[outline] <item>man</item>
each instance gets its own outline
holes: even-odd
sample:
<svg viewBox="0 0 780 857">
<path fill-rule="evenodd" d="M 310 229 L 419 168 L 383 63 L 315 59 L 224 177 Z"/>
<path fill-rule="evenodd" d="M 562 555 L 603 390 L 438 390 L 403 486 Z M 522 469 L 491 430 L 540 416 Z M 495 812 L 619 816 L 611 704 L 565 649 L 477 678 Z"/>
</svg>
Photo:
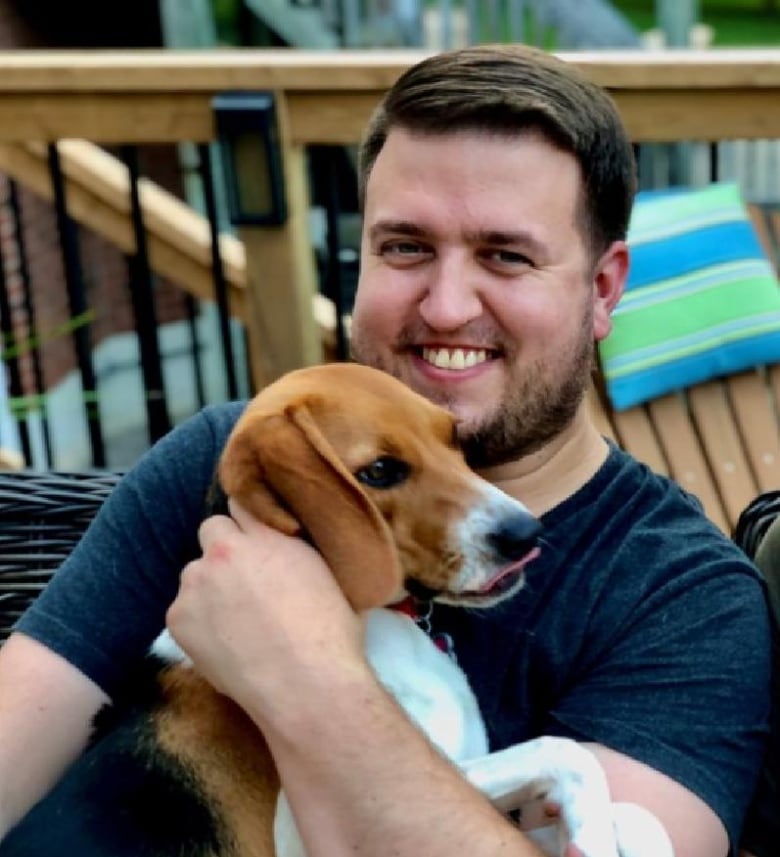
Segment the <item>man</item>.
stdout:
<svg viewBox="0 0 780 857">
<path fill-rule="evenodd" d="M 691 498 L 605 442 L 590 423 L 583 403 L 596 341 L 605 337 L 629 267 L 625 235 L 634 187 L 632 151 L 609 98 L 563 63 L 524 47 L 468 49 L 431 58 L 403 74 L 371 122 L 361 155 L 364 225 L 361 275 L 352 325 L 355 358 L 388 371 L 457 415 L 462 442 L 473 467 L 542 516 L 545 532 L 542 556 L 528 568 L 528 586 L 505 607 L 480 614 L 437 607 L 432 618 L 437 629 L 448 631 L 480 701 L 494 749 L 544 733 L 587 741 L 604 766 L 615 799 L 634 801 L 653 811 L 667 828 L 679 857 L 720 857 L 733 852 L 764 748 L 769 686 L 769 639 L 763 591 L 753 569 L 702 515 Z M 167 604 L 169 629 L 207 677 L 246 708 L 269 742 L 310 855 L 539 855 L 526 836 L 493 810 L 423 738 L 375 680 L 362 655 L 360 626 L 316 551 L 260 525 L 240 508 L 205 521 L 194 541 L 201 503 L 215 460 L 240 406 L 208 410 L 164 439 L 123 482 L 88 535 L 0 654 L 0 768 L 17 778 L 1 777 L 0 817 L 6 828 L 51 784 L 86 741 L 89 719 L 162 626 Z"/>
</svg>

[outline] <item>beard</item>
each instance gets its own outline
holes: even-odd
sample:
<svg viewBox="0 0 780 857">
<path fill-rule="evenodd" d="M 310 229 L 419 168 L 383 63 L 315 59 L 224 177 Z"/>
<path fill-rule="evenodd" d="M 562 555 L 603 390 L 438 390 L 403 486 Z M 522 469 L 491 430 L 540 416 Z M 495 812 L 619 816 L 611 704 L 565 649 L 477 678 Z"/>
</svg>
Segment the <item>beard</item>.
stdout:
<svg viewBox="0 0 780 857">
<path fill-rule="evenodd" d="M 568 364 L 566 373 L 553 379 L 545 376 L 544 366 L 538 363 L 530 367 L 527 374 L 508 394 L 495 412 L 476 425 L 466 426 L 457 434 L 467 463 L 476 470 L 499 465 L 531 455 L 544 447 L 571 424 L 582 401 L 589 382 L 593 364 L 593 343 L 588 339 L 587 348 L 582 347 Z"/>
<path fill-rule="evenodd" d="M 556 355 L 551 362 L 538 361 L 524 368 L 495 409 L 478 421 L 458 424 L 458 439 L 466 460 L 472 468 L 481 469 L 506 463 L 536 453 L 571 424 L 587 390 L 594 364 L 593 316 L 591 307 L 584 315 L 576 336 L 565 353 Z M 353 329 L 352 354 L 355 360 L 391 374 L 408 385 L 410 380 L 404 376 L 402 362 L 383 356 L 358 329 Z M 402 354 L 425 337 L 417 330 L 406 329 L 400 333 L 394 352 Z M 457 413 L 457 397 L 444 393 L 432 397 L 427 391 L 417 390 L 443 408 Z M 513 364 L 513 349 L 501 348 L 504 359 Z"/>
</svg>

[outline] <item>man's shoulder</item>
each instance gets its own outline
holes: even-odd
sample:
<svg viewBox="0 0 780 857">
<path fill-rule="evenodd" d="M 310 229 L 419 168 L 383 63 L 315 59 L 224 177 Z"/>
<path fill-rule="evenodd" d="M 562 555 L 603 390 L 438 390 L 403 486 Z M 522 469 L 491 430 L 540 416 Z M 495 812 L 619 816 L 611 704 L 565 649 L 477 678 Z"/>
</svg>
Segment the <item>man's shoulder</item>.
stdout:
<svg viewBox="0 0 780 857">
<path fill-rule="evenodd" d="M 630 590 L 636 586 L 658 586 L 674 579 L 677 583 L 707 580 L 724 575 L 742 579 L 751 590 L 761 578 L 744 553 L 706 516 L 698 499 L 667 477 L 654 472 L 625 452 L 613 446 L 606 462 L 592 480 L 544 519 L 550 543 L 556 547 L 560 562 L 569 572 L 586 566 L 588 575 L 595 580 L 602 578 L 613 591 Z"/>
<path fill-rule="evenodd" d="M 226 438 L 247 406 L 247 400 L 232 401 L 208 405 L 203 408 L 193 419 L 198 420 L 209 427 L 215 436 Z"/>
</svg>

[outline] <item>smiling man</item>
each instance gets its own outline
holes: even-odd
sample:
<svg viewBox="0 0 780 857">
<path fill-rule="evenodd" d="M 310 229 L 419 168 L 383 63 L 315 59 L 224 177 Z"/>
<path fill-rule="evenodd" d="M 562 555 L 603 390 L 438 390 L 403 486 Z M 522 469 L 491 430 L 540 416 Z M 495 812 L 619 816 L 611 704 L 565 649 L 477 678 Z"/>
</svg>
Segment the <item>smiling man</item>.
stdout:
<svg viewBox="0 0 780 857">
<path fill-rule="evenodd" d="M 622 293 L 628 265 L 625 236 L 634 189 L 632 150 L 610 98 L 564 63 L 531 48 L 472 48 L 429 58 L 403 74 L 379 107 L 363 143 L 360 166 L 365 222 L 353 331 L 355 359 L 385 370 L 458 416 L 461 441 L 474 468 L 541 517 L 544 529 L 541 555 L 526 568 L 527 586 L 498 609 L 478 613 L 434 604 L 432 630 L 449 634 L 480 703 L 494 750 L 548 733 L 586 742 L 603 765 L 614 799 L 639 803 L 659 817 L 681 857 L 723 857 L 734 853 L 764 749 L 769 698 L 769 631 L 762 585 L 753 567 L 705 518 L 695 500 L 606 441 L 590 422 L 584 400 L 596 341 L 610 333 L 610 314 Z M 378 683 L 363 654 L 360 622 L 345 602 L 322 558 L 308 545 L 265 528 L 241 510 L 204 521 L 195 540 L 203 497 L 222 446 L 243 406 L 210 409 L 167 436 L 124 480 L 76 552 L 0 653 L 0 820 L 6 828 L 45 790 L 85 743 L 90 717 L 160 630 L 166 610 L 170 631 L 203 673 L 247 710 L 269 742 L 309 856 L 425 857 L 538 856 L 530 839 L 489 805 L 427 742 Z"/>
<path fill-rule="evenodd" d="M 609 315 L 621 293 L 627 266 L 626 244 L 614 241 L 595 261 L 577 218 L 581 192 L 580 170 L 575 159 L 533 130 L 516 136 L 481 131 L 463 131 L 443 137 L 399 129 L 391 132 L 367 179 L 361 279 L 354 312 L 353 352 L 359 361 L 383 368 L 459 417 L 462 439 L 473 462 L 482 466 L 520 460 L 546 447 L 548 455 L 577 429 L 579 407 L 592 370 L 593 342 L 609 332 Z M 593 435 L 599 454 L 604 452 L 603 440 Z"/>
</svg>

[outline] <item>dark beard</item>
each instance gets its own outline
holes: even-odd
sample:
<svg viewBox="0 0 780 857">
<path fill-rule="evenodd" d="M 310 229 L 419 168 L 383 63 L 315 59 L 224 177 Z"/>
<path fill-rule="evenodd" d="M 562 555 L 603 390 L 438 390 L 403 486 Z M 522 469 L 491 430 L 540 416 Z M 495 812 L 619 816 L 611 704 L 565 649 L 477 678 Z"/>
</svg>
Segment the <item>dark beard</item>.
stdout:
<svg viewBox="0 0 780 857">
<path fill-rule="evenodd" d="M 592 325 L 587 318 L 581 335 L 566 365 L 566 375 L 555 384 L 545 379 L 541 366 L 537 372 L 530 371 L 519 390 L 514 391 L 509 401 L 503 403 L 499 411 L 484 423 L 465 432 L 459 438 L 466 460 L 473 469 L 481 469 L 506 463 L 535 453 L 568 427 L 574 418 L 586 392 L 594 365 L 595 346 L 591 337 Z"/>
<path fill-rule="evenodd" d="M 586 361 L 577 364 L 576 371 L 572 372 L 561 387 L 555 390 L 546 385 L 538 386 L 531 393 L 528 389 L 534 383 L 523 385 L 527 388 L 519 393 L 524 406 L 511 408 L 505 405 L 491 420 L 459 437 L 461 447 L 468 464 L 476 470 L 498 465 L 530 455 L 542 448 L 565 429 L 573 420 L 583 398 L 590 377 L 591 361 L 590 356 Z"/>
<path fill-rule="evenodd" d="M 517 389 L 513 390 L 496 412 L 479 425 L 473 425 L 459 433 L 459 443 L 471 468 L 481 469 L 506 463 L 532 454 L 542 448 L 565 429 L 573 420 L 588 387 L 594 364 L 595 345 L 592 337 L 593 319 L 592 309 L 583 316 L 579 337 L 564 360 L 559 362 L 557 378 L 547 379 L 544 366 L 531 367 Z M 362 347 L 365 343 L 356 338 L 352 343 L 353 358 L 394 375 L 403 381 L 403 377 L 394 371 L 393 365 L 371 349 Z M 399 337 L 398 351 L 402 351 L 421 338 L 416 330 L 405 330 Z M 446 397 L 434 400 L 436 404 L 453 411 Z"/>
</svg>

